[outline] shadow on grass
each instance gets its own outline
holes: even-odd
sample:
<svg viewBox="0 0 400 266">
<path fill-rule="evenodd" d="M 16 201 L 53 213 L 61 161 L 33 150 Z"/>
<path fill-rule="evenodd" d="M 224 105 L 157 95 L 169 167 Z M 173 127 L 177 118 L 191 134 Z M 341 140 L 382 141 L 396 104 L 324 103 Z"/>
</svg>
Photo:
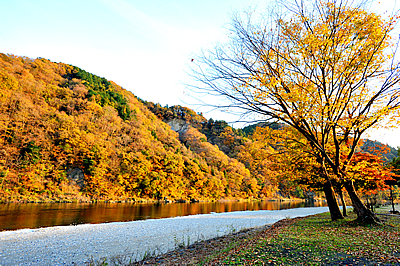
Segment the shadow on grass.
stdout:
<svg viewBox="0 0 400 266">
<path fill-rule="evenodd" d="M 400 257 L 398 252 L 399 234 L 398 228 L 382 225 L 366 226 L 355 221 L 356 216 L 352 213 L 347 219 L 333 222 L 330 219 L 329 214 L 321 214 L 308 217 L 304 219 L 294 219 L 286 226 L 278 229 L 274 232 L 270 232 L 260 238 L 255 245 L 243 246 L 240 251 L 229 255 L 228 257 L 221 261 L 222 265 L 338 265 L 363 265 L 400 264 Z"/>
<path fill-rule="evenodd" d="M 400 240 L 399 227 L 380 225 L 366 226 L 354 221 L 356 216 L 352 211 L 346 219 L 332 222 L 328 213 L 300 218 L 282 220 L 268 227 L 246 230 L 229 235 L 196 243 L 186 247 L 182 247 L 161 256 L 148 257 L 139 262 L 127 262 L 127 258 L 120 258 L 120 264 L 108 260 L 100 261 L 96 264 L 89 265 L 394 265 L 400 265 L 400 252 L 399 244 Z"/>
</svg>

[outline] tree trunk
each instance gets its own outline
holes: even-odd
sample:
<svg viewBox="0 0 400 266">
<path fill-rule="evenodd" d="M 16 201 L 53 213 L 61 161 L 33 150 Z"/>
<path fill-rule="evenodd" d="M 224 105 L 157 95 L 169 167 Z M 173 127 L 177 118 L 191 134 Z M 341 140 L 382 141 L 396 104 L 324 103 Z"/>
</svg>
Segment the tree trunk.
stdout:
<svg viewBox="0 0 400 266">
<path fill-rule="evenodd" d="M 330 212 L 332 221 L 334 221 L 340 219 L 344 219 L 344 218 L 340 210 L 338 202 L 336 198 L 335 193 L 332 186 L 331 182 L 328 179 L 324 185 L 324 191 L 327 202 Z"/>
<path fill-rule="evenodd" d="M 338 191 L 338 195 L 339 194 L 342 205 L 342 212 L 344 217 L 348 216 L 347 215 L 347 207 L 346 203 L 344 199 L 343 191 L 341 189 Z"/>
<path fill-rule="evenodd" d="M 369 198 L 367 195 L 367 198 L 366 207 L 371 210 L 371 206 L 369 202 Z M 373 210 L 372 209 L 372 211 L 373 211 Z"/>
<path fill-rule="evenodd" d="M 393 192 L 392 185 L 390 185 L 390 195 L 392 207 L 392 213 L 395 214 L 394 200 L 393 196 Z"/>
<path fill-rule="evenodd" d="M 353 208 L 357 215 L 357 220 L 360 222 L 367 224 L 376 224 L 380 223 L 380 220 L 364 205 L 354 189 L 353 181 L 345 181 L 344 185 L 351 199 Z"/>
</svg>

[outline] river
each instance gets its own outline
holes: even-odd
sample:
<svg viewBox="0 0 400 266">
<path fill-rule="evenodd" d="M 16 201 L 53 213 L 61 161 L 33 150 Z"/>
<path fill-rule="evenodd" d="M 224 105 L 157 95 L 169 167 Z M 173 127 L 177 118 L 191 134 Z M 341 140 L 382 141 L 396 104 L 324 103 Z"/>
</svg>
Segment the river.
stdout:
<svg viewBox="0 0 400 266">
<path fill-rule="evenodd" d="M 135 203 L 48 203 L 0 204 L 0 231 L 9 230 L 14 230 L 26 228 L 37 228 L 67 225 L 86 224 L 97 224 L 101 223 L 131 221 L 165 218 L 201 214 L 253 210 L 278 210 L 303 207 L 316 207 L 327 206 L 324 202 L 275 201 L 261 201 L 259 202 L 216 202 L 153 204 Z"/>
</svg>

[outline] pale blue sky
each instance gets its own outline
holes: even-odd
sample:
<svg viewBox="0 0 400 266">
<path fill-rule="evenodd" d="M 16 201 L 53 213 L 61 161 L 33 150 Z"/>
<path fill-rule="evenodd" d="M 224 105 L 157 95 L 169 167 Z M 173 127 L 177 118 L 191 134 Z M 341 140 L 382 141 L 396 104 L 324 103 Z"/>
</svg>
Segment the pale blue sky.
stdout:
<svg viewBox="0 0 400 266">
<path fill-rule="evenodd" d="M 41 57 L 57 62 L 69 63 L 92 73 L 114 81 L 143 99 L 171 105 L 180 103 L 184 87 L 182 83 L 187 81 L 185 72 L 192 56 L 222 36 L 224 24 L 229 21 L 229 14 L 234 10 L 241 10 L 250 5 L 256 5 L 259 1 L 225 0 L 205 0 L 199 1 L 177 0 L 161 1 L 139 0 L 0 0 L 0 42 L 1 52 L 27 56 L 32 58 Z"/>
<path fill-rule="evenodd" d="M 189 71 L 190 60 L 203 49 L 209 47 L 215 42 L 223 40 L 227 24 L 230 20 L 230 14 L 235 11 L 241 11 L 251 7 L 261 9 L 265 6 L 265 1 L 259 0 L 111 0 L 0 0 L 0 52 L 36 58 L 43 57 L 55 62 L 63 62 L 77 66 L 87 71 L 113 81 L 143 99 L 170 105 L 178 104 L 185 105 L 193 101 L 186 96 L 187 92 L 183 83 L 190 82 L 185 72 Z M 384 131 L 378 134 L 373 134 L 372 138 L 394 146 L 400 146 L 400 130 L 393 132 Z M 222 114 L 213 114 L 213 119 L 224 119 Z M 391 3 L 391 0 L 384 0 L 380 3 Z M 231 117 L 224 120 L 233 120 Z"/>
</svg>

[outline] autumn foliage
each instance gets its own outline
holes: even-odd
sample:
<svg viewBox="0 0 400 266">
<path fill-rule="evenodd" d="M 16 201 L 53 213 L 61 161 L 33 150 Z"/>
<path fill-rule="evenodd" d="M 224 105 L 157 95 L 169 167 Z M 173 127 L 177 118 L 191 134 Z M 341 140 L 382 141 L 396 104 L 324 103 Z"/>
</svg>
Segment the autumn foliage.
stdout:
<svg viewBox="0 0 400 266">
<path fill-rule="evenodd" d="M 374 128 L 386 128 L 397 125 L 400 107 L 400 90 L 398 89 L 400 64 L 395 55 L 398 47 L 397 39 L 393 38 L 395 26 L 399 17 L 396 13 L 383 16 L 371 11 L 367 0 L 348 1 L 342 0 L 296 0 L 292 1 L 278 1 L 276 5 L 259 16 L 256 12 L 248 12 L 243 16 L 237 13 L 232 19 L 227 43 L 216 45 L 214 49 L 201 54 L 196 60 L 197 64 L 192 68 L 194 77 L 197 82 L 193 87 L 199 92 L 222 98 L 221 104 L 214 104 L 223 108 L 229 107 L 244 116 L 251 114 L 253 118 L 271 120 L 289 125 L 302 135 L 311 149 L 307 154 L 312 154 L 318 165 L 318 173 L 325 181 L 324 190 L 333 220 L 343 218 L 333 190 L 333 184 L 336 178 L 343 183 L 350 197 L 359 220 L 366 223 L 377 223 L 378 219 L 364 206 L 356 192 L 352 178 L 348 171 L 360 141 L 367 130 Z"/>
<path fill-rule="evenodd" d="M 173 131 L 144 106 L 133 94 L 123 89 L 113 82 L 91 74 L 77 67 L 42 59 L 33 59 L 4 54 L 0 55 L 0 200 L 7 201 L 30 200 L 62 200 L 66 199 L 91 200 L 156 200 L 165 197 L 172 199 L 210 199 L 255 197 L 259 188 L 244 165 L 236 160 L 228 157 L 215 146 L 206 141 L 206 137 L 194 128 L 190 128 L 184 136 L 186 146 L 182 144 L 177 133 Z M 75 169 L 81 172 L 83 180 L 72 180 L 71 172 Z"/>
<path fill-rule="evenodd" d="M 317 181 L 311 174 L 315 162 L 303 153 L 308 143 L 292 130 L 276 125 L 239 130 L 231 127 L 224 121 L 208 120 L 188 108 L 179 106 L 165 107 L 138 99 L 132 94 L 112 82 L 89 73 L 77 67 L 42 59 L 36 59 L 0 54 L 0 201 L 55 200 L 156 200 L 166 197 L 173 200 L 250 198 L 305 197 L 305 193 L 316 188 L 310 184 Z M 354 167 L 349 165 L 349 172 L 353 173 L 359 184 L 366 182 L 363 188 L 373 190 L 384 187 L 374 168 L 380 159 L 364 154 L 356 154 Z M 176 119 L 186 122 L 185 130 L 178 133 L 171 130 L 167 122 Z M 364 163 L 369 171 L 359 170 Z M 288 137 L 297 141 L 290 142 Z M 78 172 L 80 177 L 73 176 Z"/>
</svg>

